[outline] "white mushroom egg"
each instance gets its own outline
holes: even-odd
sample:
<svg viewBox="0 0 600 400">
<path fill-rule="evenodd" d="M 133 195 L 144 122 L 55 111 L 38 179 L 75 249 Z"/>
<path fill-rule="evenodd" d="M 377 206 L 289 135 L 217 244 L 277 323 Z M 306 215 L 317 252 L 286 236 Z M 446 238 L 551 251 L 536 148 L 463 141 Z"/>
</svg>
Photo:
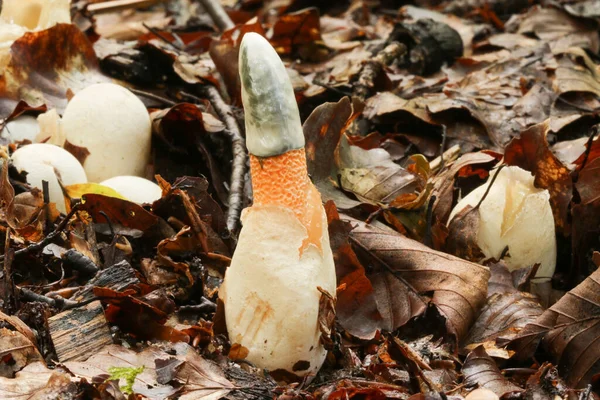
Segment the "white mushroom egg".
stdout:
<svg viewBox="0 0 600 400">
<path fill-rule="evenodd" d="M 151 140 L 151 123 L 149 115 L 143 103 L 134 94 L 124 87 L 110 83 L 93 84 L 77 93 L 68 104 L 62 119 L 62 131 L 67 142 L 76 146 L 86 148 L 90 153 L 84 161 L 83 166 L 90 181 L 95 182 L 101 182 L 112 177 L 126 175 L 143 176 L 150 160 Z"/>
<path fill-rule="evenodd" d="M 30 144 L 20 148 L 13 153 L 11 158 L 14 166 L 20 172 L 27 171 L 27 182 L 31 185 L 43 191 L 43 186 L 42 181 L 47 181 L 50 201 L 56 203 L 57 209 L 62 212 L 66 212 L 66 208 L 61 185 L 66 186 L 79 183 L 86 183 L 87 179 L 85 171 L 77 159 L 67 151 L 60 147 L 49 144 Z"/>
<path fill-rule="evenodd" d="M 104 181 L 99 184 L 111 188 L 127 199 L 138 204 L 151 203 L 161 198 L 162 194 L 162 190 L 158 185 L 151 181 L 146 179 L 134 176 L 117 176 Z"/>
</svg>

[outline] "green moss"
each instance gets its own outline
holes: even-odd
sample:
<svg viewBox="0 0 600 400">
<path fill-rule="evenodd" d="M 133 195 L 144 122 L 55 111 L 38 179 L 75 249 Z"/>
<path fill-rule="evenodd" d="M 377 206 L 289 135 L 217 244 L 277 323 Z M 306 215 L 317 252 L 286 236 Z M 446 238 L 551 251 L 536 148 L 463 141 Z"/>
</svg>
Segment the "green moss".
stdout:
<svg viewBox="0 0 600 400">
<path fill-rule="evenodd" d="M 131 394 L 134 392 L 132 387 L 137 376 L 138 375 L 143 372 L 145 367 L 142 366 L 137 368 L 133 367 L 111 367 L 107 370 L 110 374 L 108 380 L 117 380 L 124 379 L 127 385 L 119 387 L 124 394 Z"/>
</svg>

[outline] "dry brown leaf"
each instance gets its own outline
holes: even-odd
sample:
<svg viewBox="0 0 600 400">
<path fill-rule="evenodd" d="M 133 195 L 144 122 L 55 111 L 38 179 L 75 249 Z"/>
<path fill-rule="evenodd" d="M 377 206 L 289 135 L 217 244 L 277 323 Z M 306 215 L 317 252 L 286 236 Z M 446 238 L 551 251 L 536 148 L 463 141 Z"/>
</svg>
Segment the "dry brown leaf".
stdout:
<svg viewBox="0 0 600 400">
<path fill-rule="evenodd" d="M 504 160 L 507 165 L 517 166 L 531 172 L 535 176 L 534 183 L 536 187 L 548 189 L 553 212 L 557 227 L 568 235 L 569 229 L 568 209 L 572 198 L 573 185 L 569 170 L 554 156 L 549 147 L 546 137 L 550 125 L 546 122 L 534 126 L 521 133 L 520 137 L 512 140 L 506 147 Z"/>
<path fill-rule="evenodd" d="M 486 352 L 482 346 L 479 346 L 468 355 L 463 366 L 462 371 L 465 378 L 465 384 L 469 386 L 475 386 L 482 387 L 491 390 L 500 397 L 510 394 L 516 394 L 524 391 L 523 389 L 508 380 L 503 376 L 492 358 Z"/>
<path fill-rule="evenodd" d="M 150 347 L 139 353 L 133 351 L 117 345 L 109 345 L 97 354 L 93 355 L 85 362 L 68 362 L 64 365 L 77 376 L 83 377 L 91 381 L 95 377 L 101 376 L 108 377 L 110 367 L 138 368 L 144 366 L 143 372 L 138 375 L 133 385 L 133 391 L 150 399 L 164 399 L 177 393 L 180 399 L 193 400 L 217 400 L 225 395 L 235 388 L 232 383 L 227 380 L 219 367 L 212 363 L 203 359 L 190 345 L 179 343 L 171 346 L 155 347 Z M 158 383 L 157 368 L 160 365 L 164 367 L 164 361 L 174 358 L 181 361 L 170 365 L 175 369 L 171 374 L 167 374 L 163 371 L 161 376 L 169 375 L 174 384 L 173 386 L 162 380 Z"/>
<path fill-rule="evenodd" d="M 33 342 L 21 333 L 17 331 L 13 331 L 6 328 L 0 328 L 0 376 L 8 378 L 12 378 L 15 372 L 22 370 L 26 366 L 35 362 L 45 362 Z"/>
<path fill-rule="evenodd" d="M 522 360 L 526 359 L 532 355 L 541 341 L 544 348 L 553 358 L 561 374 L 569 385 L 578 388 L 584 387 L 591 381 L 592 377 L 600 372 L 600 348 L 597 344 L 600 340 L 600 268 L 584 281 L 566 294 L 556 303 L 535 320 L 526 326 L 515 339 L 510 342 L 510 348 L 515 351 L 515 357 Z"/>
<path fill-rule="evenodd" d="M 524 17 L 518 28 L 518 33 L 525 34 L 532 33 L 542 40 L 547 42 L 555 54 L 566 50 L 572 47 L 577 47 L 586 48 L 595 54 L 600 48 L 600 40 L 596 26 L 592 21 L 571 17 L 563 11 L 555 8 L 532 8 Z"/>
<path fill-rule="evenodd" d="M 463 342 L 465 348 L 468 350 L 474 349 L 477 345 L 485 343 L 486 349 L 491 355 L 496 356 L 502 355 L 502 358 L 510 358 L 511 354 L 498 348 L 495 344 L 496 339 L 500 337 L 504 339 L 511 339 L 517 336 L 524 328 L 527 324 L 531 323 L 545 311 L 536 297 L 526 292 L 515 291 L 511 293 L 497 293 L 488 298 L 485 306 L 482 310 L 468 335 Z"/>
<path fill-rule="evenodd" d="M 76 92 L 94 83 L 111 81 L 100 72 L 96 55 L 92 46 L 85 35 L 76 26 L 67 24 L 59 24 L 49 29 L 37 32 L 29 32 L 14 42 L 11 48 L 11 59 L 0 78 L 0 115 L 5 117 L 11 114 L 20 100 L 26 101 L 30 106 L 39 106 L 45 104 L 50 108 L 55 108 L 62 113 L 67 103 L 67 90 Z"/>
<path fill-rule="evenodd" d="M 347 219 L 354 228 L 350 233 L 350 241 L 361 259 L 373 268 L 367 276 L 374 286 L 377 307 L 383 318 L 380 328 L 392 331 L 406 324 L 410 319 L 423 313 L 428 305 L 433 305 L 446 320 L 446 330 L 460 341 L 464 338 L 485 302 L 487 291 L 487 282 L 490 275 L 489 270 L 485 267 L 459 259 L 453 256 L 433 250 L 417 242 L 390 231 L 383 231 L 356 220 Z"/>
<path fill-rule="evenodd" d="M 307 165 L 309 174 L 322 195 L 323 201 L 333 200 L 339 209 L 350 209 L 360 205 L 360 202 L 349 198 L 334 187 L 334 178 L 337 182 L 337 172 L 336 161 L 338 144 L 345 130 L 358 115 L 359 111 L 346 96 L 336 103 L 325 103 L 316 108 L 304 123 L 303 129 L 306 140 Z"/>
<path fill-rule="evenodd" d="M 410 172 L 392 161 L 389 153 L 385 150 L 380 148 L 367 150 L 350 144 L 346 135 L 343 135 L 339 144 L 339 160 L 338 164 L 341 188 L 352 193 L 361 201 L 375 205 L 388 204 L 405 194 L 417 194 L 420 184 L 417 175 Z"/>
<path fill-rule="evenodd" d="M 325 206 L 328 215 L 330 240 L 335 262 L 338 287 L 336 306 L 336 317 L 342 327 L 352 335 L 364 340 L 373 339 L 380 329 L 384 319 L 378 310 L 373 285 L 366 275 L 365 269 L 358 259 L 348 240 L 347 233 L 351 228 L 348 223 L 340 220 L 334 203 L 330 200 Z"/>
<path fill-rule="evenodd" d="M 15 400 L 43 400 L 63 398 L 71 398 L 79 392 L 76 385 L 68 375 L 58 370 L 51 370 L 47 368 L 43 362 L 36 362 L 29 365 L 17 373 L 14 379 L 0 377 L 0 398 Z"/>
</svg>

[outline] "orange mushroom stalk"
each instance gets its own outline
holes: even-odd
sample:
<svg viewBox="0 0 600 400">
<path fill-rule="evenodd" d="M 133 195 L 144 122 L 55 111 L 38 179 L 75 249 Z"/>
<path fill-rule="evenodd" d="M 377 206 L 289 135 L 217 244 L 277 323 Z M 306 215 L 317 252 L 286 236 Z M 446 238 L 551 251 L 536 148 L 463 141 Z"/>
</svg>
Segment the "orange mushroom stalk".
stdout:
<svg viewBox="0 0 600 400">
<path fill-rule="evenodd" d="M 240 72 L 246 121 L 247 146 L 249 150 L 254 203 L 242 213 L 242 226 L 237 247 L 219 293 L 225 307 L 225 314 L 230 341 L 248 349 L 247 359 L 260 367 L 273 371 L 281 370 L 300 376 L 316 374 L 326 357 L 318 324 L 320 292 L 319 288 L 335 296 L 336 282 L 335 268 L 327 230 L 327 221 L 319 193 L 308 177 L 302 129 L 292 86 L 283 64 L 270 44 L 258 34 L 249 33 L 244 36 L 240 50 Z"/>
</svg>

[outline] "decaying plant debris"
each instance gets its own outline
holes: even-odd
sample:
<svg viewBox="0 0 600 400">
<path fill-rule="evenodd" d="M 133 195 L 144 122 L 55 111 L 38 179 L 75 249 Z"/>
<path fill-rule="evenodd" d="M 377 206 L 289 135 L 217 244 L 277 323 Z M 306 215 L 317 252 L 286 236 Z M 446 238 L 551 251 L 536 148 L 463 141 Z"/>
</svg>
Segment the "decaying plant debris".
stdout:
<svg viewBox="0 0 600 400">
<path fill-rule="evenodd" d="M 0 214 L 0 398 L 21 399 L 167 399 L 460 399 L 486 392 L 489 399 L 596 399 L 600 397 L 600 141 L 598 137 L 600 102 L 600 3 L 594 0 L 572 1 L 465 0 L 365 1 L 254 0 L 78 1 L 71 3 L 71 23 L 22 31 L 4 55 L 0 86 L 1 141 Z M 318 317 L 327 358 L 318 375 L 299 381 L 262 371 L 247 360 L 248 349 L 228 339 L 218 292 L 239 237 L 241 210 L 252 204 L 237 53 L 244 33 L 264 34 L 285 62 L 303 121 L 308 171 L 325 204 L 337 278 L 334 329 L 332 296 L 322 296 Z M 11 141 L 11 123 L 54 109 L 61 116 L 73 95 L 91 84 L 108 82 L 126 86 L 146 104 L 152 123 L 152 169 L 145 172 L 162 189 L 162 197 L 151 204 L 135 204 L 89 184 L 65 188 L 66 208 L 49 202 L 48 190 L 33 188 L 8 158 L 27 142 Z M 466 209 L 449 225 L 449 216 L 460 199 L 490 179 L 502 164 L 531 172 L 536 189 L 547 193 L 556 229 L 556 268 L 551 280 L 540 287 L 532 284 L 540 265 L 510 270 L 504 256 L 487 260 L 477 244 L 479 205 Z M 74 145 L 66 149 L 81 160 L 88 149 Z"/>
</svg>

